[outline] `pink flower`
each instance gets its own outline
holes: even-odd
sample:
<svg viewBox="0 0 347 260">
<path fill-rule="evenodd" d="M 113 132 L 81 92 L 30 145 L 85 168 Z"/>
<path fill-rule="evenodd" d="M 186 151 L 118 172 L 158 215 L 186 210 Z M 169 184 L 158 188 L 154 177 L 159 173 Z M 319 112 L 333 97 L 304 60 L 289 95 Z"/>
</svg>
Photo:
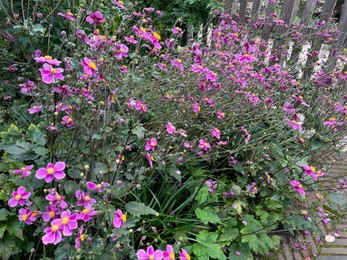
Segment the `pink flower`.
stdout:
<svg viewBox="0 0 347 260">
<path fill-rule="evenodd" d="M 60 228 L 62 229 L 64 237 L 65 236 L 70 236 L 72 235 L 72 231 L 73 229 L 77 229 L 78 225 L 77 224 L 77 214 L 73 214 L 72 216 L 70 210 L 66 210 L 61 214 L 60 219 L 55 220 L 53 221 L 58 221 L 55 223 L 59 224 Z"/>
<path fill-rule="evenodd" d="M 191 146 L 189 142 L 187 141 L 184 142 L 184 147 L 187 148 L 191 148 Z"/>
<path fill-rule="evenodd" d="M 31 195 L 31 193 L 27 191 L 26 190 L 24 186 L 19 186 L 21 187 L 18 187 L 17 191 L 13 192 L 12 194 L 12 198 L 8 201 L 8 205 L 11 207 L 15 207 L 18 205 L 22 206 L 27 205 L 26 199 L 27 200 Z"/>
<path fill-rule="evenodd" d="M 60 219 L 56 219 L 51 222 L 51 226 L 50 228 L 46 228 L 44 231 L 46 234 L 42 237 L 42 241 L 45 245 L 53 243 L 54 245 L 58 244 L 61 240 L 62 239 L 62 235 L 60 231 L 61 229 L 61 221 Z"/>
<path fill-rule="evenodd" d="M 156 250 L 155 252 L 153 246 L 149 246 L 147 249 L 147 252 L 142 249 L 140 249 L 137 253 L 138 260 L 161 260 L 163 257 L 163 252 L 160 250 Z"/>
<path fill-rule="evenodd" d="M 153 156 L 150 155 L 150 153 L 146 152 L 146 156 L 149 162 L 151 168 L 153 168 Z"/>
<path fill-rule="evenodd" d="M 117 209 L 115 212 L 115 216 L 113 220 L 113 223 L 116 228 L 123 228 L 124 226 L 125 221 L 126 223 L 127 218 L 125 214 L 124 215 L 120 209 Z"/>
<path fill-rule="evenodd" d="M 315 173 L 317 174 L 313 174 L 312 177 L 316 182 L 318 180 L 318 176 L 319 177 L 325 176 L 325 173 L 320 170 L 319 170 Z"/>
<path fill-rule="evenodd" d="M 183 249 L 181 249 L 180 256 L 180 260 L 191 260 L 191 256 Z"/>
<path fill-rule="evenodd" d="M 123 1 L 119 1 L 113 0 L 111 1 L 118 6 L 120 8 L 124 10 L 128 10 L 124 5 Z"/>
<path fill-rule="evenodd" d="M 241 130 L 244 132 L 245 136 L 245 142 L 247 145 L 250 139 L 251 135 L 247 130 L 245 127 L 241 127 Z"/>
<path fill-rule="evenodd" d="M 117 51 L 116 56 L 119 61 L 120 61 L 124 58 L 122 57 L 127 57 L 128 55 L 128 50 L 129 50 L 127 46 L 123 44 L 119 44 L 115 46 Z"/>
<path fill-rule="evenodd" d="M 36 88 L 37 90 L 37 87 L 34 82 L 33 82 L 29 80 L 25 83 L 19 85 L 21 88 L 21 93 L 24 94 L 28 94 L 32 93 Z"/>
<path fill-rule="evenodd" d="M 99 192 L 102 192 L 104 188 L 105 190 L 109 185 L 108 183 L 102 182 L 99 184 L 97 184 L 93 182 L 87 182 L 87 187 L 92 190 L 96 190 L 95 189 Z"/>
<path fill-rule="evenodd" d="M 87 15 L 86 21 L 91 24 L 95 23 L 96 25 L 102 23 L 106 21 L 103 17 L 102 13 L 99 11 L 95 11 L 97 12 L 90 12 L 88 17 Z"/>
<path fill-rule="evenodd" d="M 43 63 L 43 69 L 39 69 L 42 75 L 42 81 L 46 83 L 47 84 L 55 83 L 57 79 L 58 80 L 63 80 L 64 78 L 65 77 L 61 74 L 64 70 L 60 68 L 54 68 L 50 65 L 45 63 L 44 65 Z"/>
<path fill-rule="evenodd" d="M 81 63 L 83 66 L 83 70 L 85 74 L 86 72 L 86 74 L 94 76 L 95 75 L 95 71 L 99 70 L 98 69 L 96 63 L 95 63 L 86 57 L 82 60 L 81 59 Z"/>
<path fill-rule="evenodd" d="M 48 206 L 46 207 L 46 211 L 42 216 L 43 220 L 46 222 L 52 219 L 55 219 L 58 213 L 58 211 L 57 207 L 52 205 L 53 206 Z"/>
<path fill-rule="evenodd" d="M 198 103 L 194 103 L 193 107 L 193 111 L 196 113 L 200 112 L 201 108 Z"/>
<path fill-rule="evenodd" d="M 31 225 L 36 219 L 40 212 L 38 211 L 31 211 L 30 208 L 25 208 L 27 209 L 21 208 L 19 211 L 19 219 L 20 221 L 24 221 L 26 224 Z"/>
<path fill-rule="evenodd" d="M 208 151 L 211 147 L 211 146 L 206 140 L 202 139 L 200 139 L 199 142 L 199 147 L 206 151 Z"/>
<path fill-rule="evenodd" d="M 54 189 L 50 189 L 49 192 L 49 194 L 45 196 L 46 200 L 47 200 L 51 202 L 50 205 L 54 206 L 58 206 L 62 209 L 66 208 L 67 207 L 67 203 L 64 201 L 65 197 L 66 196 L 62 196 Z"/>
<path fill-rule="evenodd" d="M 77 205 L 80 206 L 88 207 L 92 207 L 95 202 L 96 204 L 96 200 L 92 198 L 91 197 L 87 192 L 84 192 L 80 190 L 77 190 L 75 193 L 75 195 L 78 200 Z"/>
<path fill-rule="evenodd" d="M 212 135 L 218 139 L 220 139 L 221 133 L 220 135 L 220 130 L 216 128 L 213 128 L 212 131 Z"/>
<path fill-rule="evenodd" d="M 173 248 L 171 245 L 167 245 L 166 247 L 166 251 L 163 252 L 163 256 L 164 260 L 175 260 L 175 256 Z"/>
<path fill-rule="evenodd" d="M 74 119 L 71 117 L 67 115 L 68 116 L 64 116 L 62 119 L 61 123 L 67 126 L 67 127 L 71 127 L 74 123 Z"/>
<path fill-rule="evenodd" d="M 150 150 L 154 151 L 156 146 L 157 146 L 157 142 L 155 138 L 150 138 L 152 139 L 148 140 L 145 147 L 146 151 L 150 151 Z"/>
<path fill-rule="evenodd" d="M 36 57 L 34 58 L 36 62 L 41 63 L 47 63 L 51 65 L 59 66 L 61 62 L 62 61 L 58 61 L 55 57 L 53 60 L 52 56 L 48 56 L 48 55 L 46 56 Z"/>
<path fill-rule="evenodd" d="M 12 170 L 13 174 L 21 174 L 21 178 L 24 178 L 30 175 L 31 173 L 31 171 L 30 171 L 33 167 L 33 165 L 28 165 L 30 166 L 26 166 L 21 169 L 17 170 L 13 170 L 13 172 Z"/>
<path fill-rule="evenodd" d="M 315 172 L 315 168 L 313 166 L 309 166 L 303 163 L 301 166 L 305 171 L 305 174 L 310 175 L 314 174 Z"/>
<path fill-rule="evenodd" d="M 85 222 L 89 221 L 91 217 L 97 215 L 98 213 L 98 211 L 96 211 L 92 208 L 88 207 L 85 207 L 81 212 L 77 214 L 77 220 L 83 220 Z"/>
<path fill-rule="evenodd" d="M 217 80 L 217 73 L 213 72 L 214 71 L 209 71 L 206 75 L 206 79 L 208 79 L 213 82 Z"/>
<path fill-rule="evenodd" d="M 302 130 L 302 127 L 297 121 L 288 119 L 287 117 L 286 120 L 291 127 L 295 130 L 299 130 L 298 131 Z"/>
<path fill-rule="evenodd" d="M 63 85 L 61 86 L 53 87 L 52 90 L 57 93 L 62 94 L 64 96 L 71 96 L 72 92 L 71 88 L 67 85 Z"/>
<path fill-rule="evenodd" d="M 142 101 L 138 100 L 137 100 L 136 104 L 135 109 L 141 112 L 146 112 L 148 109 L 147 105 L 145 105 Z"/>
<path fill-rule="evenodd" d="M 68 12 L 64 14 L 60 12 L 56 15 L 69 19 L 71 21 L 76 21 L 76 19 L 74 18 L 72 13 L 70 12 Z"/>
<path fill-rule="evenodd" d="M 129 36 L 131 37 L 124 37 L 124 39 L 128 42 L 135 44 L 137 43 L 137 40 L 134 39 L 134 36 Z"/>
<path fill-rule="evenodd" d="M 168 122 L 166 126 L 168 134 L 172 134 L 176 133 L 176 127 L 171 124 L 173 123 L 169 122 Z"/>
<path fill-rule="evenodd" d="M 40 112 L 42 108 L 42 106 L 36 106 L 36 105 L 28 109 L 29 114 L 34 114 Z"/>
<path fill-rule="evenodd" d="M 174 27 L 173 29 L 172 27 L 172 33 L 175 34 L 182 35 L 183 34 L 182 29 L 178 27 Z"/>
<path fill-rule="evenodd" d="M 332 128 L 336 125 L 339 126 L 343 125 L 343 122 L 340 122 L 336 121 L 336 118 L 329 118 L 329 120 L 324 122 L 323 123 L 324 126 L 331 126 Z"/>
<path fill-rule="evenodd" d="M 219 119 L 223 119 L 225 116 L 224 112 L 221 110 L 219 110 L 217 114 L 217 116 Z"/>
<path fill-rule="evenodd" d="M 63 170 L 65 169 L 65 163 L 63 162 L 57 162 L 55 165 L 51 163 L 48 164 L 46 168 L 40 168 L 40 169 L 36 171 L 36 178 L 39 179 L 45 179 L 46 182 L 49 183 L 53 181 L 54 179 L 55 178 L 59 180 L 63 179 L 65 176 L 65 174 Z"/>
<path fill-rule="evenodd" d="M 294 191 L 295 190 L 302 196 L 306 195 L 305 194 L 304 190 L 302 186 L 298 181 L 294 180 L 293 180 L 289 183 L 294 187 Z"/>
<path fill-rule="evenodd" d="M 75 240 L 75 248 L 80 248 L 81 242 L 82 241 L 86 240 L 85 239 L 85 235 L 83 233 L 83 226 L 80 226 L 77 236 Z"/>
</svg>

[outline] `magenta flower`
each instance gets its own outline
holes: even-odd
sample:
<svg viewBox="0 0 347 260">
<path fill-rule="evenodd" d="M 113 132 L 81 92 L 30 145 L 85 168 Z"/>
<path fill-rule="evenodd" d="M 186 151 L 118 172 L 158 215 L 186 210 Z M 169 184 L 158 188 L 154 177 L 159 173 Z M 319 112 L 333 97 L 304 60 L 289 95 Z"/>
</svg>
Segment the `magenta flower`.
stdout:
<svg viewBox="0 0 347 260">
<path fill-rule="evenodd" d="M 95 23 L 96 25 L 102 23 L 106 21 L 103 17 L 102 13 L 99 11 L 95 11 L 97 12 L 91 12 L 90 11 L 89 16 L 86 17 L 86 21 L 91 24 Z"/>
<path fill-rule="evenodd" d="M 51 89 L 55 92 L 60 94 L 64 96 L 71 96 L 72 92 L 73 92 L 69 86 L 67 85 L 63 85 L 61 86 L 54 87 Z"/>
<path fill-rule="evenodd" d="M 216 189 L 218 185 L 217 181 L 207 180 L 206 179 L 205 183 L 209 188 L 209 192 L 212 193 L 214 192 L 214 189 Z"/>
<path fill-rule="evenodd" d="M 77 205 L 80 206 L 88 207 L 92 207 L 95 202 L 96 204 L 96 200 L 92 198 L 91 197 L 87 192 L 84 192 L 80 190 L 77 190 L 75 193 L 75 195 L 78 200 Z"/>
<path fill-rule="evenodd" d="M 332 128 L 336 125 L 339 126 L 343 125 L 343 122 L 340 122 L 336 121 L 336 118 L 329 118 L 329 120 L 324 122 L 323 123 L 324 126 L 331 126 Z"/>
<path fill-rule="evenodd" d="M 314 174 L 315 172 L 315 168 L 313 166 L 309 166 L 303 163 L 301 166 L 305 171 L 305 174 L 310 175 Z"/>
<path fill-rule="evenodd" d="M 319 170 L 315 173 L 317 174 L 313 174 L 312 177 L 316 182 L 318 180 L 318 176 L 319 177 L 325 176 L 325 173 L 320 170 Z"/>
<path fill-rule="evenodd" d="M 304 190 L 302 186 L 298 181 L 294 180 L 293 180 L 289 183 L 293 186 L 294 190 L 295 190 L 302 196 L 306 195 L 305 194 Z"/>
<path fill-rule="evenodd" d="M 172 134 L 176 133 L 176 127 L 174 126 L 173 125 L 171 122 L 168 122 L 166 126 L 168 134 Z"/>
<path fill-rule="evenodd" d="M 26 199 L 27 200 L 31 195 L 31 193 L 27 191 L 26 190 L 24 186 L 19 186 L 21 187 L 18 187 L 17 191 L 13 192 L 12 194 L 12 198 L 8 201 L 8 205 L 11 207 L 15 207 L 18 205 L 22 206 L 27 205 Z"/>
<path fill-rule="evenodd" d="M 120 8 L 124 10 L 128 10 L 124 5 L 123 1 L 119 1 L 113 0 L 111 1 L 118 6 Z"/>
<path fill-rule="evenodd" d="M 86 73 L 86 74 L 94 76 L 95 75 L 95 71 L 99 70 L 98 69 L 96 63 L 92 62 L 91 60 L 86 57 L 82 60 L 81 59 L 81 63 L 83 66 L 84 73 Z"/>
<path fill-rule="evenodd" d="M 36 105 L 28 109 L 29 114 L 34 114 L 40 112 L 42 110 L 42 106 L 38 106 Z"/>
<path fill-rule="evenodd" d="M 166 251 L 163 252 L 163 256 L 164 260 L 175 260 L 175 254 L 172 246 L 171 245 L 167 245 L 166 247 Z"/>
<path fill-rule="evenodd" d="M 137 40 L 134 39 L 134 36 L 131 35 L 130 37 L 124 37 L 127 42 L 135 44 L 137 43 Z"/>
<path fill-rule="evenodd" d="M 213 128 L 212 131 L 212 135 L 218 139 L 220 139 L 221 133 L 220 135 L 220 130 L 216 128 Z"/>
<path fill-rule="evenodd" d="M 200 112 L 201 108 L 198 103 L 194 103 L 193 107 L 193 111 L 196 113 Z"/>
<path fill-rule="evenodd" d="M 59 66 L 61 62 L 62 61 L 58 61 L 55 57 L 53 60 L 52 56 L 50 56 L 46 55 L 48 56 L 36 57 L 34 58 L 36 62 L 41 63 L 47 63 L 51 65 Z"/>
<path fill-rule="evenodd" d="M 61 221 L 60 219 L 56 219 L 51 222 L 51 226 L 50 228 L 46 228 L 44 231 L 46 234 L 42 237 L 42 241 L 45 245 L 53 243 L 55 245 L 59 243 L 62 239 L 62 235 L 60 231 L 61 229 Z"/>
<path fill-rule="evenodd" d="M 148 140 L 145 147 L 146 151 L 150 151 L 150 150 L 154 151 L 156 146 L 157 146 L 157 142 L 155 138 L 150 138 L 152 139 Z"/>
<path fill-rule="evenodd" d="M 82 241 L 86 240 L 85 239 L 85 235 L 83 233 L 83 226 L 80 226 L 77 236 L 75 240 L 75 248 L 80 248 L 81 242 Z"/>
<path fill-rule="evenodd" d="M 58 218 L 56 223 L 59 224 L 61 229 L 62 229 L 64 237 L 65 236 L 70 236 L 72 235 L 72 231 L 73 229 L 77 229 L 78 226 L 77 221 L 77 214 L 73 214 L 72 216 L 70 210 L 67 210 L 63 212 L 62 213 L 59 220 Z"/>
<path fill-rule="evenodd" d="M 87 187 L 92 190 L 96 190 L 95 189 L 99 192 L 102 192 L 104 188 L 105 190 L 109 185 L 108 183 L 102 182 L 99 184 L 98 184 L 91 182 L 87 182 Z"/>
<path fill-rule="evenodd" d="M 247 130 L 245 127 L 241 127 L 241 130 L 244 132 L 245 136 L 245 142 L 247 145 L 250 139 L 251 135 Z"/>
<path fill-rule="evenodd" d="M 23 209 L 25 208 L 21 208 L 19 211 L 19 219 L 20 221 L 24 221 L 25 223 L 29 225 L 33 223 L 32 219 L 30 218 L 31 210 L 29 208 Z"/>
<path fill-rule="evenodd" d="M 33 167 L 33 165 L 28 165 L 30 166 L 26 166 L 21 169 L 15 170 L 12 171 L 13 174 L 21 174 L 21 178 L 24 178 L 30 175 L 31 173 L 31 171 L 30 171 Z"/>
<path fill-rule="evenodd" d="M 219 110 L 217 114 L 217 116 L 219 119 L 223 119 L 225 116 L 224 112 L 221 110 Z"/>
<path fill-rule="evenodd" d="M 71 12 L 63 13 L 59 12 L 58 14 L 57 12 L 57 15 L 68 19 L 71 21 L 76 21 L 76 19 L 74 18 L 72 13 Z"/>
<path fill-rule="evenodd" d="M 91 217 L 97 215 L 98 213 L 98 211 L 96 211 L 92 208 L 87 207 L 85 208 L 81 211 L 81 212 L 77 214 L 77 220 L 83 220 L 85 222 L 89 221 Z"/>
<path fill-rule="evenodd" d="M 66 208 L 67 207 L 67 203 L 64 201 L 65 197 L 66 196 L 62 196 L 54 189 L 49 189 L 49 194 L 45 196 L 46 200 L 47 200 L 51 202 L 50 205 L 54 206 L 58 206 L 62 209 Z"/>
<path fill-rule="evenodd" d="M 46 222 L 52 219 L 55 219 L 58 213 L 58 210 L 56 206 L 48 206 L 46 207 L 46 211 L 42 216 L 43 220 Z"/>
<path fill-rule="evenodd" d="M 298 131 L 302 130 L 302 127 L 297 121 L 288 119 L 287 117 L 286 120 L 291 127 L 295 130 L 299 130 Z"/>
<path fill-rule="evenodd" d="M 150 153 L 146 152 L 146 157 L 148 160 L 151 168 L 153 168 L 153 160 L 154 160 L 153 156 L 150 155 Z"/>
<path fill-rule="evenodd" d="M 141 112 L 146 112 L 148 108 L 147 105 L 145 105 L 142 101 L 138 100 L 136 103 L 135 109 Z"/>
<path fill-rule="evenodd" d="M 160 250 L 154 250 L 153 246 L 149 246 L 147 249 L 147 252 L 142 249 L 141 249 L 137 252 L 137 256 L 139 260 L 161 260 L 163 257 L 163 252 Z"/>
<path fill-rule="evenodd" d="M 172 27 L 172 33 L 175 34 L 182 35 L 183 34 L 182 29 L 178 27 L 174 27 L 173 29 Z"/>
<path fill-rule="evenodd" d="M 124 223 L 126 222 L 127 218 L 125 214 L 124 215 L 120 209 L 117 209 L 115 212 L 115 216 L 113 220 L 113 223 L 116 228 L 119 228 L 124 227 Z"/>
<path fill-rule="evenodd" d="M 71 117 L 67 115 L 68 116 L 65 116 L 63 117 L 61 122 L 62 124 L 68 126 L 66 127 L 71 127 L 74 123 L 74 119 Z"/>
<path fill-rule="evenodd" d="M 123 44 L 117 44 L 115 50 L 116 48 L 117 53 L 116 54 L 117 59 L 120 61 L 124 58 L 122 57 L 127 57 L 128 55 L 128 50 L 129 50 L 127 46 Z"/>
<path fill-rule="evenodd" d="M 206 140 L 202 139 L 200 139 L 199 142 L 199 147 L 206 151 L 208 151 L 211 147 L 211 146 Z"/>
<path fill-rule="evenodd" d="M 55 178 L 59 180 L 63 179 L 65 176 L 65 174 L 63 170 L 65 169 L 65 163 L 63 162 L 57 162 L 55 165 L 51 163 L 48 164 L 46 168 L 40 168 L 40 169 L 36 171 L 36 178 L 39 179 L 45 179 L 46 182 L 49 183 L 53 181 L 54 179 Z"/>
<path fill-rule="evenodd" d="M 29 80 L 25 83 L 19 85 L 20 88 L 21 86 L 21 93 L 24 94 L 28 94 L 32 93 L 36 88 L 37 90 L 37 87 L 34 82 L 33 82 Z"/>
<path fill-rule="evenodd" d="M 181 249 L 180 256 L 180 260 L 191 260 L 191 256 L 183 249 Z"/>
<path fill-rule="evenodd" d="M 42 81 L 46 83 L 47 84 L 55 83 L 57 79 L 58 80 L 63 80 L 64 78 L 65 77 L 61 74 L 64 70 L 60 68 L 54 68 L 50 65 L 45 63 L 44 65 L 43 63 L 43 69 L 39 69 L 42 75 Z"/>
</svg>

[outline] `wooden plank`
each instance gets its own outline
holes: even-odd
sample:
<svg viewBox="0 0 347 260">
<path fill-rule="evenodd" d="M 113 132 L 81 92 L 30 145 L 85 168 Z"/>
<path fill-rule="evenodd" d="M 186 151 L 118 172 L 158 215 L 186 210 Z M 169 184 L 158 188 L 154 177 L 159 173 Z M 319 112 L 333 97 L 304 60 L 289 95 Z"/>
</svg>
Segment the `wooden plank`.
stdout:
<svg viewBox="0 0 347 260">
<path fill-rule="evenodd" d="M 331 54 L 334 52 L 332 51 L 330 51 L 329 60 L 328 71 L 332 71 L 335 67 L 337 62 L 338 56 L 338 55 L 340 52 L 342 47 L 343 47 L 346 40 L 347 34 L 347 0 L 345 0 L 343 5 L 340 19 L 339 24 L 339 28 L 340 32 L 338 40 L 334 45 L 335 46 L 331 49 L 337 51 L 335 55 Z"/>
<path fill-rule="evenodd" d="M 272 29 L 268 24 L 272 24 L 272 23 L 274 19 L 273 14 L 274 14 L 276 10 L 277 2 L 273 0 L 269 0 L 266 11 L 266 25 L 263 31 L 263 38 L 264 40 L 268 40 Z"/>
<path fill-rule="evenodd" d="M 240 19 L 243 23 L 245 21 L 247 6 L 248 0 L 243 0 L 241 1 L 240 2 L 240 8 L 239 13 Z"/>
<path fill-rule="evenodd" d="M 251 15 L 251 19 L 256 21 L 256 19 L 257 21 L 259 17 L 260 7 L 261 0 L 253 0 Z"/>
<path fill-rule="evenodd" d="M 239 0 L 225 0 L 224 3 L 224 9 L 228 14 L 233 15 L 237 13 L 238 9 L 238 4 Z"/>
<path fill-rule="evenodd" d="M 323 5 L 323 10 L 320 16 L 320 22 L 324 22 L 322 21 L 328 22 L 331 17 L 335 7 L 337 0 L 326 0 L 324 6 Z"/>
<path fill-rule="evenodd" d="M 306 2 L 301 19 L 302 19 L 301 22 L 303 24 L 306 26 L 308 25 L 312 17 L 317 1 L 318 0 L 306 0 Z"/>
<path fill-rule="evenodd" d="M 282 27 L 281 32 L 287 31 L 294 20 L 297 14 L 299 5 L 300 4 L 300 0 L 284 0 L 283 5 L 282 3 L 282 8 L 281 12 L 280 19 L 283 20 L 285 25 L 288 25 Z"/>
</svg>

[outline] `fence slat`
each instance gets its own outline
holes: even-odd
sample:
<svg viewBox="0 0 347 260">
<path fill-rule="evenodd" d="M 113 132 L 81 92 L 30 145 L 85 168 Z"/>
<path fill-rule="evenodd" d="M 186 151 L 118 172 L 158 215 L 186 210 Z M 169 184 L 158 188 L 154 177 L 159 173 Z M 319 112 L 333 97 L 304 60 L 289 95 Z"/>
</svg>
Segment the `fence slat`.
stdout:
<svg viewBox="0 0 347 260">
<path fill-rule="evenodd" d="M 323 8 L 322 14 L 320 16 L 320 20 L 321 22 L 325 21 L 325 22 L 329 21 L 329 20 L 333 13 L 337 0 L 326 0 L 324 5 Z"/>
<path fill-rule="evenodd" d="M 302 16 L 302 21 L 300 22 L 306 26 L 308 25 L 312 17 L 317 1 L 318 0 L 306 0 L 306 4 L 304 8 Z"/>
<path fill-rule="evenodd" d="M 281 18 L 284 22 L 287 27 L 283 26 L 281 31 L 283 32 L 287 30 L 293 22 L 297 14 L 298 9 L 300 2 L 300 0 L 284 0 L 283 4 L 282 5 L 281 15 L 280 16 Z"/>
<path fill-rule="evenodd" d="M 266 11 L 266 25 L 263 31 L 263 36 L 264 40 L 268 40 L 270 35 L 271 30 L 272 30 L 268 24 L 270 24 L 272 23 L 274 19 L 273 15 L 275 12 L 277 4 L 278 3 L 272 0 L 268 0 L 268 3 Z"/>
<path fill-rule="evenodd" d="M 347 0 L 345 0 L 343 5 L 340 19 L 339 24 L 339 28 L 340 32 L 338 40 L 332 49 L 337 51 L 335 56 L 331 50 L 329 54 L 329 59 L 330 61 L 328 67 L 328 71 L 332 71 L 335 67 L 337 62 L 338 56 L 337 56 L 340 52 L 341 46 L 342 48 L 346 40 L 347 32 Z"/>
<path fill-rule="evenodd" d="M 225 0 L 224 3 L 224 8 L 227 13 L 231 15 L 233 15 L 237 13 L 238 9 L 238 4 L 239 0 Z"/>
<path fill-rule="evenodd" d="M 260 4 L 260 0 L 253 0 L 251 15 L 251 19 L 253 20 L 257 20 L 259 18 Z"/>
<path fill-rule="evenodd" d="M 243 0 L 241 1 L 240 2 L 240 9 L 239 13 L 240 19 L 243 23 L 245 20 L 246 13 L 248 0 Z"/>
</svg>

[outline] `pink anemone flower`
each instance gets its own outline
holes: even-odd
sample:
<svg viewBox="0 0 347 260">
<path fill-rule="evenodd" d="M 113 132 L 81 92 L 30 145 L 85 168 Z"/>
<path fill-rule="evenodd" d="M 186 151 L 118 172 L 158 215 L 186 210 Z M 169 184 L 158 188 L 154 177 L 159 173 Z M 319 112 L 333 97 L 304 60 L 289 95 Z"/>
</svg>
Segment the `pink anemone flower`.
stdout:
<svg viewBox="0 0 347 260">
<path fill-rule="evenodd" d="M 293 180 L 289 183 L 293 186 L 294 190 L 295 190 L 302 196 L 306 195 L 305 194 L 303 187 L 300 183 L 301 182 L 295 181 L 297 180 Z"/>
<path fill-rule="evenodd" d="M 21 187 L 18 187 L 17 191 L 13 192 L 12 194 L 12 198 L 8 201 L 8 205 L 11 207 L 16 207 L 17 205 L 24 206 L 26 203 L 26 199 L 28 199 L 31 195 L 31 193 L 27 191 L 26 190 L 24 186 L 19 186 Z"/>
<path fill-rule="evenodd" d="M 163 257 L 163 252 L 160 250 L 154 250 L 153 246 L 149 246 L 147 249 L 147 251 L 145 251 L 142 249 L 141 249 L 136 253 L 139 260 L 161 260 Z"/>
<path fill-rule="evenodd" d="M 63 170 L 65 169 L 65 163 L 63 162 L 57 162 L 55 165 L 51 163 L 48 164 L 46 168 L 40 168 L 40 169 L 36 171 L 36 175 L 35 175 L 37 179 L 46 179 L 44 180 L 48 183 L 52 182 L 55 178 L 59 180 L 64 178 L 65 176 L 65 174 Z"/>
<path fill-rule="evenodd" d="M 120 209 L 117 209 L 115 212 L 115 216 L 113 220 L 113 223 L 116 228 L 119 228 L 124 227 L 124 223 L 126 222 L 127 218 L 125 214 L 124 215 Z"/>
<path fill-rule="evenodd" d="M 46 228 L 44 231 L 46 234 L 42 237 L 42 241 L 45 245 L 53 243 L 55 245 L 59 243 L 62 239 L 62 235 L 60 231 L 61 229 L 61 221 L 60 219 L 56 219 L 51 222 L 51 226 L 50 228 Z"/>
<path fill-rule="evenodd" d="M 63 80 L 64 78 L 64 77 L 62 73 L 64 70 L 61 68 L 53 68 L 51 65 L 47 64 L 43 64 L 43 69 L 39 69 L 41 73 L 42 77 L 42 81 L 46 83 L 47 84 L 55 83 L 57 79 L 58 80 Z"/>
</svg>

